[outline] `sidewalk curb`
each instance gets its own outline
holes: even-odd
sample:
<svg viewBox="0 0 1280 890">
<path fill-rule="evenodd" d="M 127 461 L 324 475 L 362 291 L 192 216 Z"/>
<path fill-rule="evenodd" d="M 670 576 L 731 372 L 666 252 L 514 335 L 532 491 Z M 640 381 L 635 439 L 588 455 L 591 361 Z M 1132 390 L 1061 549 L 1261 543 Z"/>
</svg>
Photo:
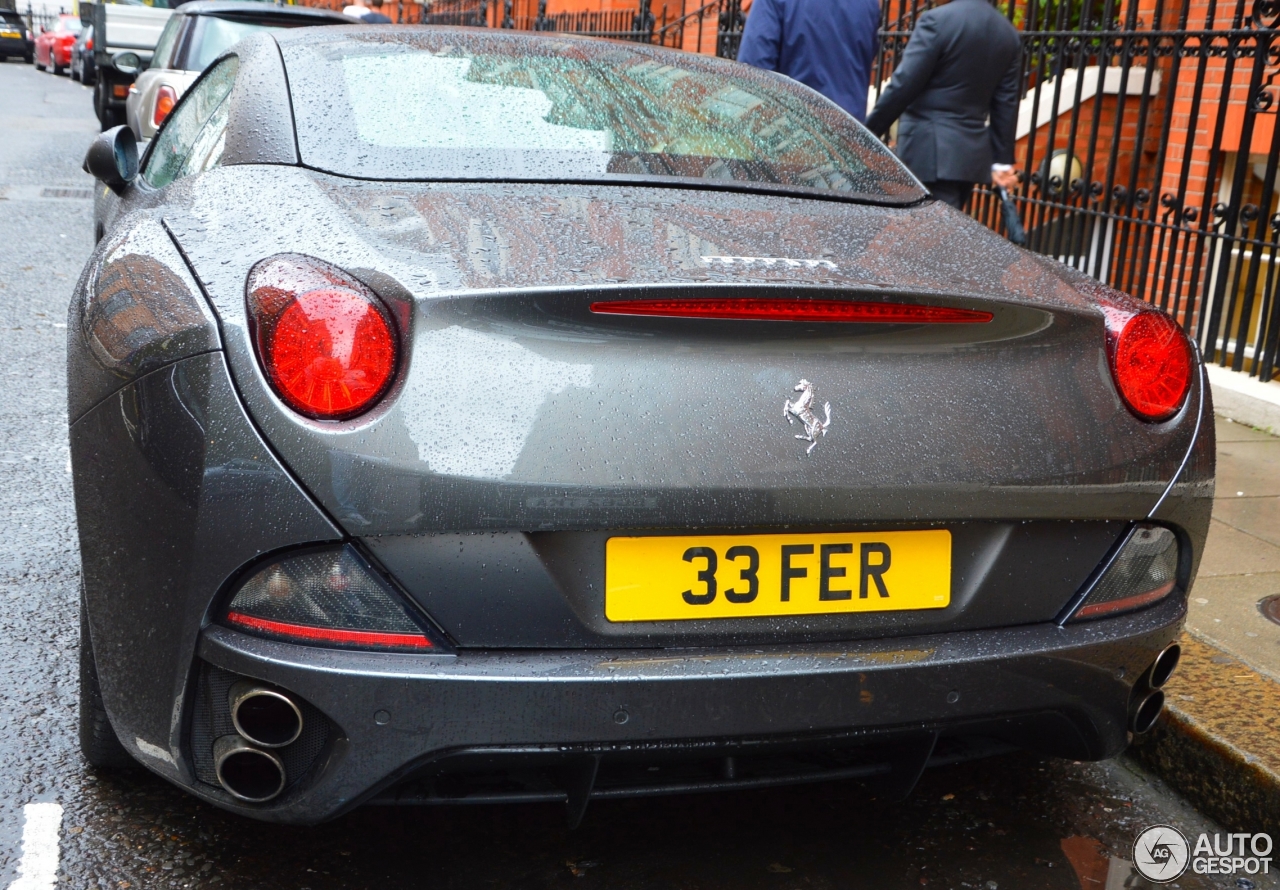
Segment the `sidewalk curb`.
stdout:
<svg viewBox="0 0 1280 890">
<path fill-rule="evenodd" d="M 1264 832 L 1280 839 L 1280 685 L 1252 670 L 1243 663 L 1187 633 L 1181 640 L 1183 652 L 1179 668 L 1165 688 L 1168 704 L 1158 724 L 1148 735 L 1136 740 L 1130 753 L 1202 811 L 1233 831 Z"/>
<path fill-rule="evenodd" d="M 1280 385 L 1265 382 L 1209 363 L 1206 367 L 1211 386 L 1215 413 L 1238 423 L 1264 430 L 1274 435 L 1280 435 Z"/>
</svg>

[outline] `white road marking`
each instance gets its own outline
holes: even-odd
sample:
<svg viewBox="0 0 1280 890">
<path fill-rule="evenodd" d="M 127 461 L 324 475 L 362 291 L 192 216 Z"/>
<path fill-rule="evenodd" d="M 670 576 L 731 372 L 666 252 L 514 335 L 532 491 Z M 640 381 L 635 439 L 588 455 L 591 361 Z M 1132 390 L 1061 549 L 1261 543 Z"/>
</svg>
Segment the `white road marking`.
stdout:
<svg viewBox="0 0 1280 890">
<path fill-rule="evenodd" d="M 55 886 L 59 862 L 59 832 L 64 809 L 57 803 L 32 803 L 24 806 L 24 824 L 21 844 L 22 849 L 17 871 L 19 876 L 8 885 L 8 890 L 48 890 Z"/>
</svg>

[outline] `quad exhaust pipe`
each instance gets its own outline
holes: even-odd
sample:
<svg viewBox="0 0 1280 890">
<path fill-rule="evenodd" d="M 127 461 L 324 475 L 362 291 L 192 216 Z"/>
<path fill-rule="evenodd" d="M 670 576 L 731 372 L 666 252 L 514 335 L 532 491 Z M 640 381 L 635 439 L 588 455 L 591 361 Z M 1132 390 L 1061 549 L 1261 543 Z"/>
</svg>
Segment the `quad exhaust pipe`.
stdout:
<svg viewBox="0 0 1280 890">
<path fill-rule="evenodd" d="M 287 775 L 282 759 L 272 750 L 288 746 L 300 737 L 304 724 L 303 714 L 296 701 L 287 693 L 251 680 L 240 680 L 228 692 L 228 704 L 233 725 L 237 734 L 222 736 L 215 741 L 213 750 L 216 775 L 221 786 L 236 799 L 251 803 L 265 803 L 279 795 L 285 787 Z"/>
<path fill-rule="evenodd" d="M 250 803 L 264 803 L 276 797 L 285 788 L 286 774 L 283 763 L 275 753 L 254 747 L 237 735 L 227 735 L 216 739 L 213 748 L 216 775 L 222 787 L 235 798 Z"/>
<path fill-rule="evenodd" d="M 1160 652 L 1150 667 L 1134 690 L 1134 699 L 1137 703 L 1131 709 L 1130 728 L 1135 735 L 1141 735 L 1151 730 L 1157 721 L 1165 703 L 1165 694 L 1162 689 L 1171 677 L 1179 662 L 1181 653 L 1180 646 L 1174 642 Z"/>
<path fill-rule="evenodd" d="M 1174 643 L 1165 648 L 1156 658 L 1151 667 L 1148 676 L 1149 685 L 1154 689 L 1161 689 L 1168 681 L 1174 672 L 1180 660 L 1181 650 L 1178 644 Z"/>
<path fill-rule="evenodd" d="M 276 689 L 248 680 L 241 680 L 233 685 L 229 691 L 228 702 L 233 725 L 241 737 L 261 748 L 279 748 L 290 744 L 298 739 L 302 732 L 304 720 L 302 712 L 291 696 Z"/>
<path fill-rule="evenodd" d="M 1134 734 L 1139 735 L 1146 733 L 1154 726 L 1164 706 L 1166 696 L 1162 690 L 1156 689 L 1140 699 L 1132 714 L 1130 727 Z"/>
</svg>

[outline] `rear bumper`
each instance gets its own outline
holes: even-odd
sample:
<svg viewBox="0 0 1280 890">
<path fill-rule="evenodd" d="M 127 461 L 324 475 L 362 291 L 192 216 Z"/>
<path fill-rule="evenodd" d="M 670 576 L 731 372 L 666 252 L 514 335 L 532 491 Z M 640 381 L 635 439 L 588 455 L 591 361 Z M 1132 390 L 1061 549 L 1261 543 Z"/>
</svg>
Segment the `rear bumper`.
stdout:
<svg viewBox="0 0 1280 890">
<path fill-rule="evenodd" d="M 190 790 L 221 807 L 270 822 L 310 823 L 329 819 L 367 800 L 396 800 L 398 784 L 436 763 L 479 752 L 489 756 L 581 753 L 595 756 L 731 752 L 747 746 L 841 735 L 840 744 L 869 744 L 924 731 L 955 737 L 975 732 L 1043 752 L 1080 759 L 1104 759 L 1124 750 L 1133 687 L 1159 651 L 1178 636 L 1185 613 L 1185 599 L 1179 596 L 1144 612 L 1065 628 L 1047 625 L 816 646 L 662 651 L 480 652 L 441 656 L 389 655 L 313 649 L 251 638 L 216 626 L 203 631 L 199 657 L 217 668 L 276 684 L 304 698 L 331 720 L 328 745 L 305 776 L 270 805 L 240 804 L 212 785 L 194 781 Z"/>
</svg>

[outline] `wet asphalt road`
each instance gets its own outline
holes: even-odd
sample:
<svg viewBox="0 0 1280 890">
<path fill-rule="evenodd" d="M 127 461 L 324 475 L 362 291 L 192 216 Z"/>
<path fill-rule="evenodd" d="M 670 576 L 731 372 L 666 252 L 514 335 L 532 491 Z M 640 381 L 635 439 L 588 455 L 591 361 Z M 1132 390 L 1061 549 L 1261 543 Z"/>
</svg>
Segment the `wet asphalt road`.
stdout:
<svg viewBox="0 0 1280 890">
<path fill-rule="evenodd" d="M 95 128 L 88 89 L 10 61 L 0 65 L 0 521 L 7 534 L 0 569 L 0 888 L 8 888 L 16 875 L 25 804 L 54 801 L 63 807 L 57 886 L 80 888 L 200 887 L 245 890 L 348 888 L 612 888 L 616 890 L 798 888 L 972 888 L 978 890 L 1145 887 L 1125 863 L 1137 830 L 1156 823 L 1174 824 L 1189 835 L 1216 829 L 1127 760 L 1093 766 L 1014 755 L 932 771 L 905 804 L 877 803 L 857 782 L 759 792 L 593 804 L 581 829 L 566 831 L 562 810 L 552 806 L 440 809 L 364 809 L 317 829 L 260 826 L 205 806 L 146 773 L 96 775 L 83 765 L 76 746 L 78 560 L 67 449 L 63 368 L 66 304 L 91 245 L 91 202 L 75 193 L 92 185 L 78 167 Z M 1173 886 L 1192 888 L 1280 887 L 1280 882 L 1187 876 Z"/>
</svg>

